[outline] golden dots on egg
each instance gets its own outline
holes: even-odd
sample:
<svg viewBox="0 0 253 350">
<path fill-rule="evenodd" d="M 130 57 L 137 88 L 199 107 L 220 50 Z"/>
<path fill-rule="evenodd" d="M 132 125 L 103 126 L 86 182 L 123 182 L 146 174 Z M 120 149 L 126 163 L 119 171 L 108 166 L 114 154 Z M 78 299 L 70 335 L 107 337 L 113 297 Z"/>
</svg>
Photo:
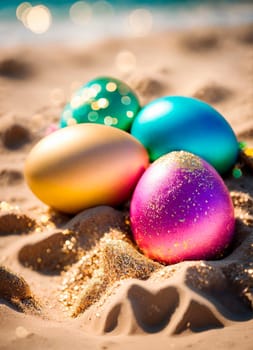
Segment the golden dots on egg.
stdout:
<svg viewBox="0 0 253 350">
<path fill-rule="evenodd" d="M 131 98 L 128 96 L 123 96 L 121 99 L 122 104 L 127 105 L 131 104 Z"/>
<path fill-rule="evenodd" d="M 104 119 L 104 124 L 108 126 L 115 125 L 119 124 L 118 123 L 118 119 L 114 117 L 108 116 L 107 115 Z"/>
<path fill-rule="evenodd" d="M 88 113 L 88 117 L 87 115 L 89 121 L 92 122 L 96 122 L 98 120 L 99 116 L 99 114 L 97 112 L 93 111 L 92 111 Z"/>
<path fill-rule="evenodd" d="M 116 91 L 117 87 L 116 83 L 112 82 L 110 82 L 106 84 L 106 89 L 108 92 L 112 92 Z"/>
<path fill-rule="evenodd" d="M 121 81 L 111 77 L 102 77 L 93 80 L 82 86 L 71 98 L 71 103 L 68 103 L 62 113 L 60 123 L 60 128 L 67 127 L 67 118 L 64 114 L 65 110 L 72 110 L 72 116 L 69 116 L 76 119 L 78 124 L 91 122 L 100 124 L 104 122 L 104 118 L 106 118 L 106 124 L 113 125 L 120 129 L 128 131 L 129 130 L 134 117 L 140 108 L 139 102 L 137 97 L 131 89 L 131 88 Z M 96 114 L 91 114 L 88 116 L 89 112 L 98 112 L 98 118 Z M 111 117 L 113 120 L 107 117 Z"/>
<path fill-rule="evenodd" d="M 109 102 L 108 99 L 104 98 L 100 98 L 97 102 L 99 107 L 103 109 L 107 108 L 109 106 Z"/>
<path fill-rule="evenodd" d="M 177 163 L 179 167 L 186 170 L 186 172 L 190 172 L 196 170 L 196 169 L 201 170 L 203 170 L 203 167 L 201 163 L 201 160 L 196 157 L 192 154 L 187 152 L 181 151 L 177 152 L 171 152 L 169 157 L 162 156 L 157 160 L 158 164 L 160 163 L 164 163 L 164 165 L 165 165 L 171 162 Z"/>
<path fill-rule="evenodd" d="M 97 101 L 95 101 L 91 103 L 91 109 L 95 111 L 99 110 L 100 108 Z"/>
<path fill-rule="evenodd" d="M 112 125 L 113 123 L 113 118 L 110 116 L 106 116 L 104 119 L 104 124 L 108 126 Z"/>
<path fill-rule="evenodd" d="M 127 111 L 126 114 L 128 118 L 133 118 L 134 117 L 134 113 L 131 111 Z"/>
</svg>

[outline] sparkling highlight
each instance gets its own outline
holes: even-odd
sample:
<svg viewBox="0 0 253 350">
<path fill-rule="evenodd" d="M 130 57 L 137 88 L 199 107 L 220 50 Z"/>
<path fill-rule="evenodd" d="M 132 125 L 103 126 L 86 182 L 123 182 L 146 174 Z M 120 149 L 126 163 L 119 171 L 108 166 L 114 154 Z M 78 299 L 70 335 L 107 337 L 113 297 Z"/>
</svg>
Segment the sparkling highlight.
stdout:
<svg viewBox="0 0 253 350">
<path fill-rule="evenodd" d="M 70 102 L 65 107 L 62 113 L 60 123 L 60 127 L 65 127 L 73 124 L 73 118 L 77 124 L 84 123 L 90 123 L 103 124 L 116 127 L 124 130 L 129 131 L 131 125 L 135 116 L 139 112 L 140 107 L 138 99 L 134 92 L 123 82 L 117 79 L 109 77 L 103 77 L 92 80 L 77 90 L 73 95 Z"/>
<path fill-rule="evenodd" d="M 130 219 L 134 238 L 137 244 L 144 254 L 151 258 L 167 264 L 175 263 L 185 260 L 208 259 L 216 257 L 223 253 L 232 239 L 234 231 L 234 211 L 232 202 L 225 184 L 215 169 L 202 159 L 189 153 L 181 151 L 182 152 L 172 152 L 160 158 L 151 165 L 143 175 L 137 185 L 132 198 L 130 209 Z"/>
</svg>

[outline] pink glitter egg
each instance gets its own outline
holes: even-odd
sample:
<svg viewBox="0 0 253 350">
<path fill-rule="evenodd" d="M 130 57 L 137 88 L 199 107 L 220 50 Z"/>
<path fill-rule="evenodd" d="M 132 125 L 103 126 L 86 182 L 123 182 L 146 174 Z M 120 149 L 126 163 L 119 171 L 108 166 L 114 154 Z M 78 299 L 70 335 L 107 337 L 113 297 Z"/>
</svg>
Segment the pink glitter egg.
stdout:
<svg viewBox="0 0 253 350">
<path fill-rule="evenodd" d="M 234 232 L 235 221 L 233 205 L 228 190 L 220 176 L 214 168 L 202 159 L 188 152 L 181 151 L 168 153 L 157 160 L 144 172 L 137 185 L 133 194 L 130 207 L 130 219 L 133 236 L 140 250 L 148 257 L 163 263 L 170 264 L 186 260 L 210 259 L 220 256 L 231 242 Z"/>
</svg>

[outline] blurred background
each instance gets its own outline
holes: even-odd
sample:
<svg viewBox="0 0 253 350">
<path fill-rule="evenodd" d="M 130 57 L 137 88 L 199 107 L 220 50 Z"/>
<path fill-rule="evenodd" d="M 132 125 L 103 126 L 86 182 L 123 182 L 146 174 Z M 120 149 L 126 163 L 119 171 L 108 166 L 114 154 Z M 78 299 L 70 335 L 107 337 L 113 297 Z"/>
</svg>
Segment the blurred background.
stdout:
<svg viewBox="0 0 253 350">
<path fill-rule="evenodd" d="M 225 0 L 221 1 L 165 0 L 150 1 L 146 0 L 97 0 L 78 1 L 70 0 L 44 0 L 36 1 L 0 0 L 0 46 L 11 46 L 19 44 L 40 44 L 54 42 L 73 45 L 78 44 L 85 44 L 95 40 L 108 37 L 131 36 L 145 36 L 150 33 L 159 31 L 209 25 L 214 26 L 219 25 L 226 26 L 253 23 L 253 1 L 242 1 Z"/>
</svg>

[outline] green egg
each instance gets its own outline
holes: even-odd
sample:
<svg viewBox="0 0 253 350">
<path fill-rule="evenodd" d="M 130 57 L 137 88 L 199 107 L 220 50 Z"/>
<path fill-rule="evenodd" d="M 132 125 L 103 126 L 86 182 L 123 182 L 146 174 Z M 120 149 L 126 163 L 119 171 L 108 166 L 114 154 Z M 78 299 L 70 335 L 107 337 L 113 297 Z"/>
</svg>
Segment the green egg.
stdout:
<svg viewBox="0 0 253 350">
<path fill-rule="evenodd" d="M 127 84 L 117 79 L 109 77 L 99 77 L 90 81 L 75 92 L 70 101 L 65 107 L 62 113 L 60 121 L 60 127 L 63 128 L 74 124 L 87 123 L 91 123 L 102 124 L 128 131 L 130 128 L 134 118 L 140 109 L 139 101 L 136 95 Z"/>
</svg>

